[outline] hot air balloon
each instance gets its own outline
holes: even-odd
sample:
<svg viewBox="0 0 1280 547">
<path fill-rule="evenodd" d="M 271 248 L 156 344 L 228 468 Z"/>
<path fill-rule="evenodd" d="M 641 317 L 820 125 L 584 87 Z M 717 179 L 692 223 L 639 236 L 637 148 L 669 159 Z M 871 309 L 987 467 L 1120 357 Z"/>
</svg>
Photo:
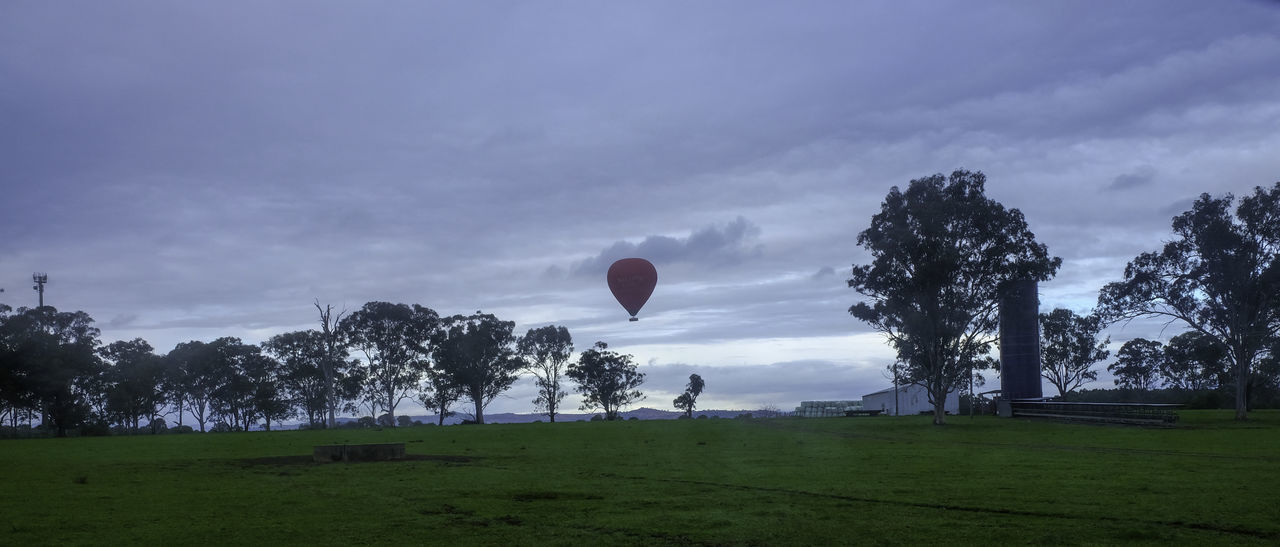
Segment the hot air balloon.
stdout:
<svg viewBox="0 0 1280 547">
<path fill-rule="evenodd" d="M 642 258 L 624 258 L 613 263 L 609 269 L 607 275 L 608 286 L 617 300 L 631 315 L 630 321 L 638 321 L 636 316 L 651 295 L 656 285 L 657 279 L 657 273 L 655 268 L 649 261 Z"/>
</svg>

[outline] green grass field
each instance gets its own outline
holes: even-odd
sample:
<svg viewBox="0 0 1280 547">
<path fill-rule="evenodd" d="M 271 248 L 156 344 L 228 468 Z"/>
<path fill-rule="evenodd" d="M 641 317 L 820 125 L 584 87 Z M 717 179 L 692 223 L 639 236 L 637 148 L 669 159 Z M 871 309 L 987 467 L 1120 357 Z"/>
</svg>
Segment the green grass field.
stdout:
<svg viewBox="0 0 1280 547">
<path fill-rule="evenodd" d="M 1076 544 L 1080 543 L 1277 544 L 1280 540 L 1280 411 L 1256 411 L 1251 422 L 1234 423 L 1230 411 L 1184 412 L 1177 428 L 1155 429 L 957 417 L 946 428 L 930 426 L 927 417 L 596 422 L 363 430 L 315 431 L 0 441 L 0 545 L 66 544 L 647 544 Z M 313 444 L 406 442 L 412 461 L 341 464 L 311 464 Z"/>
</svg>

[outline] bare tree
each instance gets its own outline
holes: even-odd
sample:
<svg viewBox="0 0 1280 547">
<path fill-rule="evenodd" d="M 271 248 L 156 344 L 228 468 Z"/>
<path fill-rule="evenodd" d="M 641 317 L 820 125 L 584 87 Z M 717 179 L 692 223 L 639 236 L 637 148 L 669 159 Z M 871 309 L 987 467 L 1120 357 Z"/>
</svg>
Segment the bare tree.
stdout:
<svg viewBox="0 0 1280 547">
<path fill-rule="evenodd" d="M 324 389 L 327 412 L 327 419 L 326 426 L 331 429 L 336 427 L 336 419 L 337 399 L 335 385 L 335 371 L 338 362 L 345 361 L 345 342 L 337 327 L 346 313 L 345 309 L 334 314 L 332 305 L 327 304 L 322 308 L 317 298 L 314 304 L 320 314 L 321 332 L 324 348 L 324 357 L 321 361 L 321 366 L 324 377 Z"/>
</svg>

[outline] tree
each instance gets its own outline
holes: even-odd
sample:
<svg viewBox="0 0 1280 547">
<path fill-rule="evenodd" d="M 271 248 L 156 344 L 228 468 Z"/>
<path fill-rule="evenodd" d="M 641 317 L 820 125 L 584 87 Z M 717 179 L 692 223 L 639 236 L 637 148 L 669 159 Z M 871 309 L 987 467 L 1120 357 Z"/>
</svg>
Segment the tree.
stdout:
<svg viewBox="0 0 1280 547">
<path fill-rule="evenodd" d="M 1109 337 L 1099 342 L 1098 337 L 1103 325 L 1101 319 L 1095 315 L 1081 316 L 1067 309 L 1058 308 L 1047 314 L 1040 314 L 1042 357 L 1042 376 L 1058 389 L 1061 398 L 1078 388 L 1086 381 L 1097 380 L 1097 372 L 1092 370 L 1093 364 L 1109 357 L 1110 353 L 1105 347 L 1110 343 Z"/>
<path fill-rule="evenodd" d="M 177 403 L 179 418 L 179 425 L 182 426 L 185 402 L 187 410 L 197 421 L 201 432 L 205 432 L 211 411 L 210 405 L 213 391 L 218 387 L 218 379 L 215 356 L 209 345 L 201 341 L 190 341 L 177 344 L 165 357 L 166 367 L 168 371 L 166 384 L 170 392 L 170 398 Z"/>
<path fill-rule="evenodd" d="M 1185 323 L 1190 328 L 1214 339 L 1226 348 L 1234 372 L 1236 388 L 1235 408 L 1237 420 L 1247 420 L 1248 406 L 1247 387 L 1250 373 L 1267 354 L 1270 341 L 1280 329 L 1280 181 L 1268 190 L 1257 186 L 1253 195 L 1242 198 L 1234 216 L 1229 212 L 1234 199 L 1230 193 L 1218 199 L 1203 193 L 1190 209 L 1173 219 L 1173 229 L 1176 239 L 1167 243 L 1161 251 L 1141 254 L 1126 266 L 1123 281 L 1106 284 L 1099 295 L 1099 308 L 1106 321 L 1113 322 L 1141 317 L 1161 317 Z"/>
<path fill-rule="evenodd" d="M 320 304 L 317 299 L 314 304 L 320 314 L 321 333 L 324 349 L 324 357 L 320 363 L 324 381 L 324 386 L 327 415 L 327 427 L 331 429 L 336 427 L 336 414 L 340 399 L 337 387 L 340 381 L 337 373 L 339 364 L 346 362 L 346 352 L 347 344 L 339 328 L 345 311 L 334 313 L 331 304 L 321 308 Z"/>
<path fill-rule="evenodd" d="M 470 316 L 456 315 L 448 318 L 436 338 L 434 354 L 436 365 L 451 385 L 458 387 L 463 395 L 473 403 L 475 423 L 484 424 L 483 410 L 490 402 L 514 383 L 526 363 L 515 352 L 514 322 L 499 320 L 495 315 L 478 312 Z"/>
<path fill-rule="evenodd" d="M 232 427 L 248 431 L 258 415 L 257 394 L 260 385 L 269 381 L 268 364 L 263 361 L 257 345 L 245 344 L 237 337 L 222 337 L 208 344 L 210 363 L 210 402 L 212 410 Z"/>
<path fill-rule="evenodd" d="M 323 368 L 328 355 L 322 332 L 313 330 L 289 332 L 276 335 L 261 344 L 262 349 L 280 361 L 283 366 L 283 381 L 295 395 L 297 403 L 306 417 L 309 426 L 314 428 L 326 423 L 328 384 Z"/>
<path fill-rule="evenodd" d="M 395 410 L 399 403 L 412 394 L 430 364 L 427 358 L 430 351 L 427 345 L 439 328 L 439 317 L 433 310 L 417 305 L 412 306 L 382 302 L 370 302 L 341 321 L 341 330 L 352 345 L 365 356 L 367 372 L 366 395 L 377 417 L 377 409 L 386 410 L 394 426 Z"/>
<path fill-rule="evenodd" d="M 1117 361 L 1107 367 L 1115 377 L 1114 383 L 1122 388 L 1146 391 L 1156 387 L 1157 374 L 1163 366 L 1164 356 L 1163 346 L 1160 342 L 1140 338 L 1136 338 L 1124 343 L 1117 353 Z"/>
<path fill-rule="evenodd" d="M 137 433 L 144 418 L 154 419 L 165 401 L 163 386 L 165 378 L 165 367 L 161 357 L 155 354 L 151 345 L 141 338 L 136 338 L 130 341 L 116 341 L 100 349 L 100 355 L 104 362 L 102 387 L 107 412 L 132 432 Z"/>
<path fill-rule="evenodd" d="M 262 344 L 262 349 L 280 361 L 283 367 L 281 380 L 285 389 L 291 393 L 297 406 L 306 415 L 310 426 L 327 426 L 331 399 L 334 405 L 333 414 L 336 420 L 337 406 L 357 397 L 363 382 L 353 380 L 359 361 L 330 357 L 330 337 L 326 337 L 322 331 L 308 330 L 276 335 Z"/>
<path fill-rule="evenodd" d="M 420 388 L 417 399 L 424 408 L 437 412 L 438 425 L 444 425 L 444 419 L 455 414 L 449 408 L 463 396 L 461 387 L 453 383 L 450 377 L 437 367 L 427 370 L 426 376 L 427 380 Z"/>
<path fill-rule="evenodd" d="M 1204 335 L 1197 331 L 1188 331 L 1173 337 L 1165 347 L 1159 375 L 1171 387 L 1187 390 L 1201 390 L 1217 388 L 1228 376 L 1228 363 L 1227 349 L 1212 338 Z"/>
<path fill-rule="evenodd" d="M 684 392 L 673 401 L 675 408 L 684 411 L 686 417 L 692 417 L 692 413 L 696 406 L 696 400 L 702 391 L 705 385 L 701 377 L 696 374 L 691 374 L 688 383 Z"/>
<path fill-rule="evenodd" d="M 1062 260 L 1048 255 L 1045 245 L 1037 243 L 1020 210 L 1006 208 L 984 195 L 985 175 L 958 169 L 947 178 L 940 174 L 911 181 L 905 193 L 893 186 L 868 229 L 858 234 L 857 243 L 871 253 L 872 264 L 854 266 L 848 285 L 870 299 L 848 308 L 851 314 L 886 335 L 905 367 L 905 381 L 923 386 L 934 409 L 934 424 L 945 424 L 945 400 L 983 360 L 995 340 L 998 324 L 998 288 L 1008 281 L 1020 279 L 1047 280 L 1055 274 Z"/>
<path fill-rule="evenodd" d="M 644 398 L 643 393 L 637 389 L 643 382 L 645 375 L 639 371 L 631 356 L 608 351 L 606 343 L 597 341 L 593 348 L 583 351 L 578 361 L 568 369 L 566 375 L 577 384 L 575 390 L 583 396 L 582 410 L 603 409 L 606 420 L 616 420 L 622 407 Z"/>
<path fill-rule="evenodd" d="M 60 438 L 89 418 L 90 410 L 87 399 L 87 386 L 99 373 L 101 362 L 97 354 L 99 330 L 92 326 L 93 319 L 85 312 L 59 312 L 50 305 L 36 308 L 19 308 L 16 314 L 6 316 L 0 327 L 0 345 L 5 346 L 6 383 L 14 382 L 14 394 L 6 397 L 26 404 L 41 411 L 43 426 L 53 428 Z"/>
<path fill-rule="evenodd" d="M 557 411 L 565 393 L 560 384 L 566 364 L 574 351 L 570 332 L 563 326 L 549 325 L 530 330 L 517 342 L 517 351 L 526 361 L 528 369 L 535 377 L 535 383 L 538 390 L 538 397 L 533 401 L 535 408 L 547 414 L 550 422 L 554 423 Z"/>
</svg>

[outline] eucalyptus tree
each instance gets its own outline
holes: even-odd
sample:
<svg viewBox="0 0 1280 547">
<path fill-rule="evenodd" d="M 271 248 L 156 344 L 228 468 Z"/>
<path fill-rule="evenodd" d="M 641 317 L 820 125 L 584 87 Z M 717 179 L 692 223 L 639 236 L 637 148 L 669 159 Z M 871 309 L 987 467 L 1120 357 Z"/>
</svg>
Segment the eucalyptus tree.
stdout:
<svg viewBox="0 0 1280 547">
<path fill-rule="evenodd" d="M 462 387 L 454 383 L 450 376 L 438 367 L 433 367 L 426 372 L 426 379 L 420 388 L 416 399 L 424 408 L 437 414 L 438 425 L 443 425 L 445 419 L 454 414 L 450 409 L 463 395 Z"/>
<path fill-rule="evenodd" d="M 340 327 L 346 309 L 335 312 L 331 305 L 321 306 L 317 299 L 314 304 L 319 313 L 321 328 L 320 332 L 324 350 L 324 357 L 320 363 L 321 370 L 324 380 L 325 403 L 327 415 L 326 426 L 331 429 L 336 427 L 336 412 L 343 400 L 339 388 L 341 384 L 349 382 L 353 375 L 348 373 L 346 382 L 339 374 L 342 363 L 348 363 L 347 348 L 349 343 Z"/>
<path fill-rule="evenodd" d="M 678 409 L 684 411 L 686 417 L 692 417 L 692 413 L 696 406 L 696 400 L 705 387 L 705 383 L 701 377 L 697 374 L 691 374 L 687 385 L 684 392 L 679 396 L 673 400 L 673 405 Z"/>
<path fill-rule="evenodd" d="M 1158 373 L 1166 384 L 1177 389 L 1194 390 L 1214 389 L 1220 386 L 1224 380 L 1229 380 L 1229 371 L 1227 349 L 1212 338 L 1192 329 L 1173 337 L 1164 347 L 1164 357 Z"/>
<path fill-rule="evenodd" d="M 1109 357 L 1110 353 L 1106 348 L 1109 343 L 1109 337 L 1099 340 L 1099 335 L 1103 326 L 1101 319 L 1095 315 L 1081 316 L 1068 309 L 1058 308 L 1046 314 L 1040 314 L 1040 341 L 1042 349 L 1042 376 L 1058 389 L 1060 396 L 1065 396 L 1080 387 L 1084 382 L 1097 380 L 1097 373 L 1093 368 L 1094 364 Z"/>
<path fill-rule="evenodd" d="M 212 372 L 215 384 L 211 392 L 212 407 L 219 416 L 230 425 L 248 431 L 257 413 L 256 393 L 260 384 L 267 380 L 268 374 L 266 369 L 269 365 L 261 360 L 260 348 L 255 345 L 245 343 L 235 337 L 223 337 L 213 341 L 209 345 L 212 361 Z"/>
<path fill-rule="evenodd" d="M 307 418 L 309 425 L 313 427 L 328 425 L 327 414 L 330 407 L 329 402 L 331 395 L 336 406 L 358 396 L 359 384 L 353 385 L 349 379 L 359 364 L 358 360 L 330 359 L 328 339 L 321 331 L 307 330 L 284 333 L 274 336 L 261 344 L 262 349 L 282 363 L 281 380 L 283 385 L 292 396 L 293 402 Z M 328 384 L 331 378 L 334 384 Z"/>
<path fill-rule="evenodd" d="M 1164 366 L 1165 353 L 1163 345 L 1157 341 L 1140 338 L 1135 338 L 1123 344 L 1117 353 L 1117 361 L 1108 366 L 1108 370 L 1115 376 L 1114 383 L 1121 388 L 1145 391 L 1158 387 L 1159 372 Z"/>
<path fill-rule="evenodd" d="M 580 410 L 589 410 L 600 408 L 605 414 L 605 420 L 617 420 L 622 407 L 644 398 L 643 394 L 638 388 L 644 382 L 645 374 L 637 371 L 637 366 L 630 355 L 609 351 L 606 343 L 598 341 L 592 348 L 582 352 L 577 362 L 568 369 L 567 376 L 577 384 L 575 390 L 584 397 Z"/>
<path fill-rule="evenodd" d="M 538 396 L 533 402 L 536 409 L 546 414 L 553 424 L 561 402 L 566 394 L 561 385 L 561 380 L 568 362 L 573 352 L 572 338 L 567 328 L 560 326 L 548 325 L 530 330 L 517 342 L 518 353 L 525 358 L 527 368 L 535 377 Z"/>
<path fill-rule="evenodd" d="M 197 423 L 201 432 L 206 431 L 206 425 L 212 416 L 211 404 L 213 391 L 218 387 L 218 379 L 214 351 L 206 342 L 192 341 L 179 343 L 164 356 L 167 371 L 165 384 L 171 403 L 177 407 L 179 426 L 183 425 L 184 414 L 190 413 Z"/>
<path fill-rule="evenodd" d="M 375 418 L 379 410 L 385 410 L 394 425 L 395 408 L 417 389 L 420 381 L 430 365 L 430 343 L 440 328 L 440 319 L 434 311 L 419 305 L 396 304 L 384 302 L 368 302 L 363 307 L 344 318 L 340 324 L 340 329 L 351 345 L 365 357 L 363 365 L 366 370 L 365 394 L 371 406 L 375 407 Z"/>
<path fill-rule="evenodd" d="M 1173 218 L 1172 226 L 1175 237 L 1159 251 L 1142 253 L 1126 266 L 1123 280 L 1105 285 L 1099 296 L 1098 308 L 1106 321 L 1114 322 L 1141 317 L 1160 317 L 1186 324 L 1191 329 L 1212 338 L 1225 347 L 1232 366 L 1236 389 L 1235 406 L 1237 420 L 1247 420 L 1249 376 L 1267 354 L 1280 326 L 1280 181 L 1270 188 L 1256 187 L 1253 194 L 1242 198 L 1233 216 L 1231 207 L 1235 199 L 1230 193 L 1216 199 L 1204 193 L 1194 202 L 1191 209 Z"/>
<path fill-rule="evenodd" d="M 0 343 L 5 346 L 7 377 L 18 397 L 42 413 L 42 425 L 53 428 L 58 436 L 65 436 L 69 430 L 82 424 L 89 416 L 87 397 L 88 385 L 99 373 L 101 362 L 97 354 L 99 330 L 92 326 L 94 320 L 83 311 L 59 312 L 50 305 L 36 308 L 19 308 L 16 313 L 6 316 L 0 327 Z"/>
<path fill-rule="evenodd" d="M 984 195 L 985 175 L 958 169 L 948 177 L 939 174 L 911 181 L 904 192 L 893 186 L 868 228 L 857 235 L 857 244 L 871 254 L 871 264 L 853 266 L 849 286 L 868 298 L 848 308 L 851 314 L 886 335 L 904 366 L 905 382 L 923 386 L 934 409 L 933 423 L 944 424 L 946 394 L 959 388 L 974 368 L 980 368 L 997 337 L 999 290 L 1006 282 L 1025 279 L 1044 281 L 1055 275 L 1062 259 L 1049 256 L 1046 247 L 1036 241 L 1019 209 L 1009 209 Z"/>
<path fill-rule="evenodd" d="M 117 341 L 100 348 L 99 353 L 104 362 L 101 387 L 108 412 L 119 423 L 134 433 L 138 432 L 143 419 L 154 420 L 164 406 L 165 400 L 163 385 L 165 380 L 165 369 L 163 359 L 154 353 L 152 346 L 140 337 L 127 341 Z"/>
<path fill-rule="evenodd" d="M 435 364 L 451 384 L 458 387 L 463 395 L 473 403 L 475 423 L 484 424 L 484 408 L 495 398 L 510 387 L 516 380 L 525 363 L 516 352 L 516 337 L 513 333 L 515 322 L 499 320 L 495 315 L 478 312 L 471 315 L 454 315 L 445 320 L 435 339 L 434 350 Z"/>
</svg>

